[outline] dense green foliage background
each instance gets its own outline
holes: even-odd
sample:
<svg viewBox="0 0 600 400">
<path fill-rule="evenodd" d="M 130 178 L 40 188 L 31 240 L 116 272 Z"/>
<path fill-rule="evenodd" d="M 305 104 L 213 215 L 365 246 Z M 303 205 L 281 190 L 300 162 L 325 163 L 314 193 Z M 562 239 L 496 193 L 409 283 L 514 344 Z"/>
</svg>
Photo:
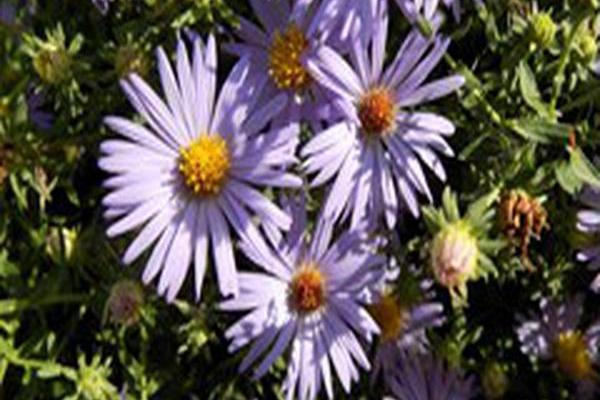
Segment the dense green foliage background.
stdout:
<svg viewBox="0 0 600 400">
<path fill-rule="evenodd" d="M 158 85 L 152 52 L 159 44 L 172 51 L 176 36 L 183 28 L 216 33 L 221 44 L 233 40 L 237 14 L 252 18 L 245 0 L 115 0 L 106 18 L 87 0 L 34 1 L 20 7 L 14 21 L 0 21 L 0 305 L 0 399 L 113 399 L 121 393 L 132 399 L 216 399 L 281 398 L 280 383 L 286 366 L 282 359 L 266 378 L 256 382 L 236 371 L 243 354 L 229 355 L 223 331 L 235 319 L 216 310 L 219 297 L 213 285 L 207 285 L 201 305 L 193 300 L 191 287 L 183 287 L 179 301 L 168 305 L 148 287 L 137 289 L 142 262 L 125 269 L 119 259 L 129 238 L 107 241 L 101 203 L 103 174 L 97 167 L 99 141 L 113 135 L 102 126 L 101 117 L 111 114 L 133 115 L 118 85 L 119 77 L 133 70 Z M 455 122 L 458 130 L 451 143 L 458 156 L 445 162 L 450 187 L 457 193 L 461 209 L 485 194 L 519 189 L 538 199 L 547 211 L 549 228 L 529 244 L 528 262 L 517 246 L 507 245 L 494 257 L 497 273 L 470 285 L 467 307 L 453 307 L 448 293 L 439 287 L 438 298 L 445 303 L 448 324 L 430 334 L 434 348 L 451 363 L 479 376 L 493 360 L 510 380 L 506 399 L 567 399 L 573 385 L 549 364 L 534 364 L 520 352 L 514 333 L 515 313 L 537 308 L 540 296 L 564 298 L 579 292 L 586 293 L 585 323 L 599 317 L 597 296 L 587 289 L 594 275 L 574 260 L 575 250 L 591 240 L 575 232 L 578 194 L 584 184 L 600 184 L 600 176 L 588 160 L 596 157 L 600 123 L 597 102 L 600 98 L 600 81 L 591 71 L 598 27 L 593 0 L 537 1 L 538 9 L 548 11 L 557 27 L 556 35 L 542 47 L 531 38 L 532 2 L 523 0 L 495 0 L 480 8 L 465 0 L 462 23 L 456 25 L 450 17 L 441 30 L 454 38 L 449 53 L 437 71 L 442 76 L 455 69 L 468 79 L 461 92 L 431 106 Z M 415 221 L 407 213 L 395 232 L 401 239 L 393 254 L 404 265 L 414 264 L 427 270 L 429 235 L 422 220 Z M 113 314 L 114 287 L 125 283 L 127 291 L 141 290 L 139 312 L 126 321 Z M 410 26 L 393 5 L 389 52 L 396 50 Z M 40 127 L 27 102 L 33 91 L 43 91 L 44 101 L 38 110 L 53 114 L 51 128 Z M 366 374 L 353 391 L 352 398 L 376 398 Z M 235 59 L 221 51 L 220 78 L 224 77 Z M 489 237 L 504 240 L 500 216 Z M 433 179 L 436 197 L 439 201 L 444 186 Z"/>
</svg>

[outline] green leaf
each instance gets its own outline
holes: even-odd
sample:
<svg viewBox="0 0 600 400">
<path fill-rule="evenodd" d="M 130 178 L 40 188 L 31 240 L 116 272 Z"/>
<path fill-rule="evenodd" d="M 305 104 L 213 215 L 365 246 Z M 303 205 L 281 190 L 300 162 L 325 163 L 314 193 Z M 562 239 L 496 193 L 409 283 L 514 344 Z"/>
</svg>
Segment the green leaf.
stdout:
<svg viewBox="0 0 600 400">
<path fill-rule="evenodd" d="M 496 188 L 489 193 L 481 197 L 477 200 L 471 204 L 467 210 L 466 217 L 467 220 L 474 224 L 478 224 L 486 220 L 486 213 L 490 206 L 495 202 L 498 197 L 499 193 L 499 189 Z"/>
<path fill-rule="evenodd" d="M 580 190 L 583 182 L 577 175 L 572 167 L 571 163 L 563 160 L 556 165 L 554 170 L 557 181 L 563 190 L 572 195 Z"/>
<path fill-rule="evenodd" d="M 445 187 L 442 198 L 442 203 L 444 212 L 449 222 L 454 222 L 460 220 L 460 213 L 458 207 L 456 195 L 451 191 L 449 187 Z"/>
<path fill-rule="evenodd" d="M 579 148 L 569 149 L 570 155 L 570 164 L 572 169 L 575 176 L 580 179 L 584 182 L 592 186 L 600 188 L 600 173 L 597 169 L 588 159 L 585 155 Z"/>
<path fill-rule="evenodd" d="M 570 129 L 569 125 L 559 123 L 555 123 L 539 118 L 520 118 L 522 119 L 511 120 L 509 124 L 513 131 L 526 139 L 540 143 L 549 144 L 553 142 L 564 141 L 569 137 Z"/>
<path fill-rule="evenodd" d="M 435 233 L 448 223 L 447 222 L 444 214 L 433 207 L 422 207 L 421 212 L 422 210 L 423 219 L 428 229 L 431 233 Z"/>
<path fill-rule="evenodd" d="M 536 82 L 534 73 L 533 72 L 525 61 L 521 61 L 518 68 L 518 72 L 520 88 L 521 93 L 526 103 L 541 116 L 548 117 L 548 106 L 543 102 Z"/>
</svg>

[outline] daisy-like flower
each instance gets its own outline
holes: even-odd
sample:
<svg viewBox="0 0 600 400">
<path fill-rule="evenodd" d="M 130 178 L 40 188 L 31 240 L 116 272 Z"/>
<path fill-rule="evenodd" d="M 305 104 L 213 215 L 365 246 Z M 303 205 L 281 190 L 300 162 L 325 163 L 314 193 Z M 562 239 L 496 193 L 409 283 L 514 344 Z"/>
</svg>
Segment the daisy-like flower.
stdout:
<svg viewBox="0 0 600 400">
<path fill-rule="evenodd" d="M 441 37 L 430 40 L 414 31 L 408 36 L 391 65 L 384 69 L 384 61 L 388 23 L 386 2 L 378 2 L 378 20 L 369 52 L 359 41 L 354 42 L 351 67 L 333 48 L 324 45 L 317 51 L 315 59 L 307 61 L 311 75 L 334 93 L 334 103 L 343 115 L 342 119 L 317 135 L 302 149 L 301 154 L 306 160 L 304 165 L 309 174 L 319 172 L 312 182 L 313 187 L 335 178 L 324 207 L 324 214 L 334 219 L 351 215 L 354 225 L 367 215 L 373 221 L 384 215 L 388 226 L 393 227 L 396 223 L 401 200 L 415 216 L 419 215 L 418 194 L 424 194 L 430 201 L 432 197 L 421 163 L 425 163 L 443 181 L 446 176 L 436 150 L 449 157 L 454 154 L 443 137 L 454 133 L 454 125 L 444 117 L 432 113 L 412 111 L 408 109 L 444 96 L 454 91 L 463 84 L 464 78 L 455 75 L 425 84 L 425 79 L 438 63 L 449 45 L 449 40 Z"/>
<path fill-rule="evenodd" d="M 146 284 L 160 274 L 158 291 L 172 301 L 181 287 L 191 262 L 194 266 L 196 295 L 199 299 L 206 270 L 208 248 L 212 248 L 220 292 L 224 295 L 235 295 L 239 292 L 229 224 L 242 238 L 252 226 L 250 212 L 281 229 L 289 229 L 292 219 L 257 190 L 255 186 L 295 187 L 301 184 L 301 180 L 285 171 L 285 167 L 296 160 L 293 153 L 295 145 L 289 138 L 285 127 L 279 128 L 270 124 L 269 132 L 261 133 L 270 120 L 269 110 L 254 107 L 265 80 L 256 80 L 249 75 L 250 60 L 244 57 L 233 69 L 215 102 L 217 63 L 216 43 L 211 35 L 206 46 L 198 39 L 194 41 L 191 61 L 183 39 L 178 41 L 176 71 L 173 70 L 163 49 L 159 47 L 157 54 L 161 82 L 166 98 L 166 104 L 136 73 L 120 83 L 131 103 L 147 123 L 148 127 L 114 115 L 105 119 L 106 125 L 126 138 L 107 140 L 100 146 L 104 156 L 98 161 L 101 168 L 114 175 L 104 183 L 111 191 L 103 200 L 108 218 L 119 218 L 108 228 L 108 235 L 112 237 L 144 226 L 125 252 L 123 261 L 128 265 L 155 243 L 143 274 Z"/>
<path fill-rule="evenodd" d="M 563 303 L 556 303 L 545 298 L 540 301 L 540 313 L 531 313 L 527 316 L 517 315 L 520 325 L 515 329 L 521 345 L 521 351 L 525 354 L 541 360 L 551 360 L 556 364 L 560 371 L 577 383 L 580 398 L 586 398 L 592 395 L 596 389 L 596 377 L 595 367 L 598 361 L 598 356 L 597 352 L 600 334 L 600 321 L 594 323 L 584 331 L 579 326 L 583 308 L 583 296 L 578 295 Z"/>
<path fill-rule="evenodd" d="M 452 369 L 444 365 L 443 361 L 439 360 L 429 353 L 416 353 L 404 352 L 396 370 L 396 379 L 392 386 L 392 393 L 400 400 L 466 400 L 474 398 L 476 394 L 473 377 L 464 378 L 462 371 Z"/>
<path fill-rule="evenodd" d="M 249 56 L 252 61 L 252 75 L 268 78 L 268 83 L 262 97 L 261 101 L 268 104 L 273 115 L 277 115 L 279 119 L 298 121 L 302 119 L 312 123 L 328 117 L 328 109 L 324 90 L 318 86 L 305 66 L 306 60 L 310 59 L 320 44 L 326 29 L 334 27 L 330 24 L 338 10 L 332 9 L 330 5 L 308 0 L 250 0 L 251 5 L 262 27 L 240 16 L 237 34 L 243 42 L 226 46 L 230 51 L 242 57 Z"/>
<path fill-rule="evenodd" d="M 577 229 L 585 235 L 596 235 L 600 230 L 600 190 L 589 187 L 586 187 L 580 199 L 587 208 L 578 213 Z M 596 243 L 584 249 L 577 254 L 577 259 L 582 262 L 587 262 L 589 269 L 594 270 L 600 269 L 600 245 Z M 598 274 L 592 283 L 591 287 L 596 293 L 600 292 L 600 274 Z"/>
<path fill-rule="evenodd" d="M 439 13 L 438 9 L 440 4 L 443 3 L 447 8 L 452 10 L 453 15 L 456 21 L 460 21 L 460 13 L 461 9 L 460 0 L 396 0 L 396 1 L 402 12 L 411 23 L 415 23 L 421 20 L 429 22 L 433 21 Z"/>
<path fill-rule="evenodd" d="M 397 363 L 401 360 L 403 355 L 406 351 L 415 352 L 426 352 L 428 343 L 425 330 L 442 325 L 445 320 L 443 313 L 443 305 L 432 300 L 434 295 L 432 288 L 433 282 L 429 280 L 424 280 L 419 283 L 416 296 L 401 296 L 412 291 L 408 290 L 400 291 L 396 293 L 387 288 L 383 290 L 377 301 L 369 307 L 369 311 L 379 326 L 381 331 L 380 337 L 375 356 L 371 382 L 375 383 L 380 374 L 385 382 L 390 387 L 395 377 Z"/>
<path fill-rule="evenodd" d="M 372 341 L 372 335 L 380 332 L 376 324 L 363 306 L 374 298 L 373 292 L 382 280 L 384 257 L 376 253 L 375 239 L 369 238 L 363 230 L 348 231 L 332 242 L 332 222 L 322 218 L 318 220 L 312 240 L 307 240 L 305 230 L 307 222 L 303 204 L 289 203 L 293 217 L 293 225 L 289 232 L 272 251 L 266 247 L 243 243 L 243 251 L 268 273 L 240 273 L 240 296 L 222 303 L 222 309 L 229 311 L 249 311 L 225 333 L 226 337 L 232 340 L 230 352 L 254 342 L 239 369 L 244 371 L 266 353 L 255 370 L 255 378 L 260 378 L 286 349 L 290 348 L 287 376 L 283 385 L 287 399 L 315 399 L 323 384 L 329 398 L 333 398 L 333 369 L 347 394 L 351 390 L 351 381 L 359 379 L 358 365 L 367 370 L 371 367 L 358 338 Z"/>
</svg>

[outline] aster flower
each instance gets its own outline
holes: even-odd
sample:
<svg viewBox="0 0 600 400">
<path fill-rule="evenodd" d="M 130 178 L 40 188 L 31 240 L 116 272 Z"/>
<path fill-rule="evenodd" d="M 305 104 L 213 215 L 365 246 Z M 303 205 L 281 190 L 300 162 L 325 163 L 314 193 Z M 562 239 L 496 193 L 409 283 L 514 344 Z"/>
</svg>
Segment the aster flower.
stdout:
<svg viewBox="0 0 600 400">
<path fill-rule="evenodd" d="M 384 257 L 375 253 L 375 239 L 368 237 L 362 229 L 344 232 L 336 241 L 332 241 L 332 222 L 323 218 L 318 219 L 313 237 L 309 241 L 305 232 L 307 221 L 303 204 L 289 202 L 294 222 L 289 234 L 281 239 L 275 250 L 243 242 L 243 250 L 267 273 L 240 273 L 240 296 L 222 303 L 222 310 L 249 312 L 226 331 L 225 337 L 232 340 L 230 352 L 254 342 L 239 369 L 245 370 L 266 353 L 253 374 L 255 378 L 260 378 L 286 349 L 290 349 L 287 376 L 283 385 L 287 399 L 315 399 L 323 383 L 328 398 L 333 398 L 332 369 L 337 374 L 346 393 L 350 392 L 351 382 L 359 378 L 358 366 L 368 370 L 371 366 L 361 346 L 360 338 L 370 341 L 380 330 L 363 306 L 372 300 L 377 286 L 382 280 Z"/>
<path fill-rule="evenodd" d="M 460 13 L 461 9 L 460 0 L 396 0 L 397 3 L 405 17 L 412 23 L 416 23 L 420 21 L 432 22 L 437 17 L 439 12 L 438 10 L 440 3 L 441 3 L 449 9 L 451 9 L 456 21 L 460 21 Z"/>
<path fill-rule="evenodd" d="M 403 275 L 400 280 L 404 283 L 412 284 L 416 283 L 416 290 L 409 287 L 403 287 L 396 291 L 390 289 L 389 284 L 383 289 L 376 302 L 369 307 L 369 311 L 379 326 L 381 331 L 380 337 L 373 363 L 372 382 L 374 383 L 381 374 L 388 387 L 395 378 L 397 363 L 401 360 L 405 352 L 425 352 L 429 345 L 426 335 L 426 329 L 442 325 L 445 320 L 443 313 L 443 305 L 433 300 L 432 281 L 426 279 L 419 282 L 414 279 L 409 280 Z M 397 276 L 389 277 L 397 281 Z"/>
<path fill-rule="evenodd" d="M 525 354 L 539 360 L 552 360 L 564 374 L 578 383 L 579 398 L 586 398 L 592 396 L 596 389 L 595 381 L 597 377 L 594 368 L 598 362 L 598 356 L 597 352 L 600 334 L 600 320 L 594 323 L 583 331 L 579 326 L 583 308 L 583 296 L 578 295 L 562 303 L 553 302 L 546 298 L 540 300 L 540 313 L 531 313 L 527 316 L 520 315 L 516 316 L 520 323 L 516 330 L 517 335 L 521 344 L 521 351 Z"/>
<path fill-rule="evenodd" d="M 577 229 L 581 232 L 587 235 L 594 235 L 600 232 L 600 190 L 590 187 L 586 187 L 581 197 L 581 200 L 587 208 L 578 213 Z M 587 262 L 589 269 L 594 270 L 600 269 L 600 247 L 597 243 L 584 249 L 577 254 L 577 259 L 582 262 Z M 598 274 L 592 283 L 591 287 L 596 293 L 600 292 L 600 274 Z"/>
<path fill-rule="evenodd" d="M 330 23 L 338 11 L 331 8 L 331 4 L 321 4 L 305 0 L 250 0 L 251 5 L 260 23 L 260 27 L 243 17 L 239 17 L 239 28 L 236 32 L 243 42 L 231 44 L 226 49 L 242 57 L 249 56 L 252 61 L 252 75 L 268 78 L 268 83 L 262 97 L 261 101 L 268 104 L 273 115 L 278 115 L 280 119 L 298 121 L 302 119 L 314 124 L 320 120 L 328 117 L 328 108 L 325 101 L 325 93 L 315 82 L 305 66 L 306 60 L 311 59 L 315 50 L 320 44 L 326 29 L 334 27 Z"/>
<path fill-rule="evenodd" d="M 224 295 L 236 295 L 238 291 L 236 267 L 228 221 L 238 235 L 243 236 L 253 229 L 250 212 L 280 229 L 289 229 L 292 220 L 254 187 L 265 185 L 287 187 L 300 185 L 302 180 L 284 171 L 285 167 L 295 160 L 293 153 L 295 143 L 289 140 L 285 127 L 279 128 L 270 124 L 269 110 L 255 107 L 256 99 L 265 83 L 249 76 L 250 60 L 244 57 L 233 69 L 215 102 L 217 62 L 216 42 L 211 35 L 205 47 L 200 38 L 194 42 L 191 61 L 184 41 L 178 40 L 176 69 L 174 73 L 162 47 L 157 52 L 160 76 L 166 99 L 166 104 L 136 73 L 121 82 L 124 91 L 132 104 L 145 120 L 149 128 L 126 119 L 114 116 L 106 118 L 105 124 L 127 140 L 107 140 L 100 146 L 104 156 L 98 161 L 102 169 L 114 175 L 104 183 L 110 192 L 103 200 L 108 218 L 119 218 L 107 229 L 110 237 L 144 226 L 126 251 L 123 260 L 127 264 L 133 262 L 156 241 L 142 277 L 146 284 L 160 274 L 158 291 L 172 301 L 182 285 L 191 261 L 194 265 L 196 295 L 199 299 L 206 269 L 209 244 L 212 249 L 220 291 Z M 268 132 L 260 133 L 266 125 L 271 125 Z"/>
<path fill-rule="evenodd" d="M 332 48 L 323 45 L 317 52 L 315 59 L 307 61 L 311 75 L 334 93 L 333 102 L 344 117 L 319 133 L 302 149 L 301 154 L 305 159 L 305 167 L 308 174 L 318 173 L 312 182 L 314 187 L 333 179 L 330 194 L 324 205 L 324 213 L 334 219 L 343 219 L 351 214 L 353 226 L 365 216 L 374 222 L 384 215 L 388 226 L 393 227 L 396 223 L 401 201 L 415 216 L 419 215 L 419 193 L 431 200 L 432 196 L 421 163 L 427 165 L 440 179 L 445 180 L 446 176 L 436 150 L 450 157 L 454 153 L 443 137 L 454 133 L 454 125 L 444 117 L 432 113 L 413 111 L 408 109 L 444 96 L 454 91 L 464 83 L 464 78 L 456 75 L 424 84 L 426 77 L 439 62 L 449 44 L 449 40 L 441 37 L 430 40 L 423 37 L 416 31 L 410 33 L 391 65 L 383 69 L 388 25 L 386 2 L 379 2 L 378 17 L 374 37 L 370 45 L 370 57 L 367 49 L 358 41 L 354 42 L 351 66 Z"/>
<path fill-rule="evenodd" d="M 404 352 L 396 372 L 396 379 L 392 387 L 393 394 L 400 400 L 467 400 L 473 398 L 476 394 L 473 377 L 465 378 L 461 371 L 451 369 L 445 366 L 441 360 L 437 359 L 430 353 L 420 354 Z"/>
</svg>

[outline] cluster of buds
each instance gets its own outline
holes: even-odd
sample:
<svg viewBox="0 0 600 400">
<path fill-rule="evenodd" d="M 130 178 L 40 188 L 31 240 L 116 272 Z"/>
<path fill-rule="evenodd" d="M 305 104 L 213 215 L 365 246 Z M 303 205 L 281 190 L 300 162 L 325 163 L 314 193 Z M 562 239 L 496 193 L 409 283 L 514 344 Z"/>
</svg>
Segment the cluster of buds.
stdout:
<svg viewBox="0 0 600 400">
<path fill-rule="evenodd" d="M 520 253 L 523 263 L 528 269 L 533 270 L 533 267 L 529 258 L 528 248 L 532 237 L 539 241 L 543 230 L 549 227 L 547 220 L 547 212 L 537 199 L 530 197 L 527 193 L 517 190 L 512 190 L 504 195 L 501 200 L 500 207 L 500 217 L 502 229 L 511 242 L 518 240 Z"/>
</svg>

